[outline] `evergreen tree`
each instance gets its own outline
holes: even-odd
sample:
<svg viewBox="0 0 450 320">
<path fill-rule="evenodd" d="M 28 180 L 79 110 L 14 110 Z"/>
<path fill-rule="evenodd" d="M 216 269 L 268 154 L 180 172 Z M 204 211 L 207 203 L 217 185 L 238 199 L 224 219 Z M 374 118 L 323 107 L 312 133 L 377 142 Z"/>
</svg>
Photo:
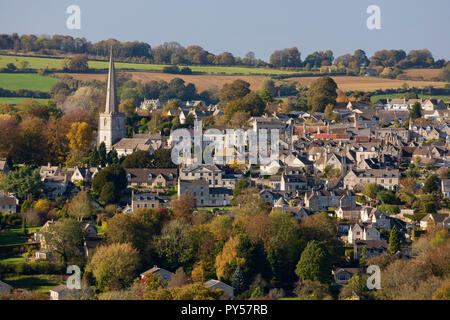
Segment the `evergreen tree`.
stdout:
<svg viewBox="0 0 450 320">
<path fill-rule="evenodd" d="M 238 266 L 235 271 L 232 278 L 232 285 L 235 289 L 236 294 L 241 294 L 245 289 L 245 280 L 244 275 L 240 266 Z"/>
<path fill-rule="evenodd" d="M 24 236 L 27 235 L 26 220 L 26 219 L 24 216 L 22 219 L 22 232 Z"/>
<path fill-rule="evenodd" d="M 409 115 L 410 119 L 414 120 L 420 118 L 422 115 L 421 107 L 420 103 L 416 102 L 412 107 Z"/>
<path fill-rule="evenodd" d="M 118 196 L 116 193 L 117 191 L 115 187 L 113 182 L 107 182 L 103 187 L 100 194 L 99 199 L 100 202 L 105 205 L 110 203 L 114 203 L 117 200 Z"/>
<path fill-rule="evenodd" d="M 392 255 L 396 253 L 396 252 L 400 250 L 400 240 L 397 228 L 394 224 L 394 226 L 391 231 L 390 235 L 389 242 L 388 252 Z"/>
<path fill-rule="evenodd" d="M 264 295 L 264 293 L 262 289 L 258 286 L 259 287 L 256 287 L 253 291 L 251 295 L 251 298 L 256 298 L 263 297 Z"/>
<path fill-rule="evenodd" d="M 99 161 L 101 166 L 105 166 L 107 161 L 107 156 L 105 143 L 103 142 L 99 145 L 98 150 Z"/>
<path fill-rule="evenodd" d="M 119 163 L 118 154 L 116 150 L 114 149 L 110 151 L 107 156 L 107 163 L 110 164 L 117 164 Z"/>
<path fill-rule="evenodd" d="M 431 193 L 439 190 L 438 181 L 438 179 L 436 175 L 430 175 L 426 180 L 422 189 L 424 193 Z"/>
<path fill-rule="evenodd" d="M 361 256 L 359 262 L 360 266 L 365 266 L 367 263 L 368 258 L 367 253 L 367 246 L 363 246 L 361 249 Z"/>
<path fill-rule="evenodd" d="M 295 272 L 298 277 L 302 280 L 306 280 L 319 281 L 322 283 L 329 283 L 331 279 L 331 267 L 328 255 L 321 243 L 315 240 L 311 240 L 307 245 L 305 249 L 302 253 L 299 261 L 296 268 Z"/>
</svg>

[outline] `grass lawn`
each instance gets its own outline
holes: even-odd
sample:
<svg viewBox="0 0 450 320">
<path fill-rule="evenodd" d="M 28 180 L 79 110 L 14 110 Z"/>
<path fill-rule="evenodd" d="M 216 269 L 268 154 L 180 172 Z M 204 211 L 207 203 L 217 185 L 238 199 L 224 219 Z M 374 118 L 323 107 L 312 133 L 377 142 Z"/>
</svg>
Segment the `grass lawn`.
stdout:
<svg viewBox="0 0 450 320">
<path fill-rule="evenodd" d="M 0 262 L 9 263 L 26 263 L 27 261 L 27 259 L 23 257 L 19 256 L 18 257 L 14 257 L 1 260 L 0 258 Z"/>
<path fill-rule="evenodd" d="M 231 74 L 239 73 L 240 74 L 274 74 L 272 75 L 281 74 L 286 74 L 301 73 L 299 72 L 289 71 L 273 69 L 257 68 L 237 66 L 188 66 L 194 72 L 202 72 L 214 74 L 220 73 Z M 18 67 L 19 62 L 24 60 L 29 62 L 28 68 L 35 69 L 46 69 L 44 68 L 61 70 L 61 65 L 62 59 L 54 57 L 46 58 L 0 55 L 0 68 L 4 68 L 9 63 L 13 63 Z M 116 62 L 115 65 L 116 69 L 131 69 L 149 71 L 161 71 L 167 65 L 128 63 Z M 107 61 L 89 61 L 89 67 L 96 69 L 107 69 L 109 62 Z"/>
<path fill-rule="evenodd" d="M 6 232 L 0 232 L 0 245 L 5 245 L 22 244 L 27 242 L 27 239 L 21 237 L 22 233 L 21 227 L 17 229 L 11 229 Z M 37 227 L 32 227 L 34 228 L 27 228 L 28 232 L 29 236 L 30 235 L 39 230 L 41 228 Z"/>
<path fill-rule="evenodd" d="M 34 90 L 45 91 L 49 91 L 52 85 L 60 81 L 59 79 L 40 75 L 32 73 L 0 73 L 0 88 L 11 90 L 22 89 Z"/>
<path fill-rule="evenodd" d="M 227 207 L 201 207 L 198 209 L 208 210 L 212 210 L 216 208 L 220 210 L 229 210 L 233 207 L 229 206 Z"/>
<path fill-rule="evenodd" d="M 18 97 L 0 97 L 0 104 L 7 104 L 16 105 L 20 103 L 25 99 L 27 99 L 28 98 Z M 32 99 L 37 101 L 42 104 L 44 104 L 46 103 L 48 99 L 42 99 L 32 98 Z"/>
<path fill-rule="evenodd" d="M 60 284 L 64 284 L 66 276 L 62 275 L 20 275 L 16 276 L 8 276 L 3 278 L 2 280 L 10 285 L 14 288 L 18 288 L 30 290 L 35 290 L 44 293 L 48 293 L 50 289 Z"/>
</svg>

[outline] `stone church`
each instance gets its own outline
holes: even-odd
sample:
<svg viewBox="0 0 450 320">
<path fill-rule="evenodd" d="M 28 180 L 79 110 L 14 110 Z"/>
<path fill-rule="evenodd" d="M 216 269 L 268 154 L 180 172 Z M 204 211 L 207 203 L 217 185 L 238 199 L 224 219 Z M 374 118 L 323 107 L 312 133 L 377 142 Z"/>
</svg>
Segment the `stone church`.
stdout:
<svg viewBox="0 0 450 320">
<path fill-rule="evenodd" d="M 117 151 L 119 157 L 128 155 L 139 150 L 144 150 L 152 153 L 157 149 L 164 146 L 163 136 L 162 138 L 160 134 L 141 134 L 133 136 L 133 138 L 126 138 L 126 127 L 125 125 L 126 115 L 118 111 L 118 102 L 115 78 L 114 58 L 111 50 L 109 69 L 107 84 L 106 102 L 105 111 L 99 115 L 99 120 L 97 144 L 99 145 L 104 141 L 107 152 L 113 149 Z"/>
<path fill-rule="evenodd" d="M 107 85 L 106 104 L 104 113 L 101 113 L 99 117 L 98 138 L 98 145 L 104 142 L 108 152 L 112 149 L 114 144 L 124 138 L 126 134 L 125 121 L 126 116 L 118 111 L 118 103 L 115 81 L 115 71 L 112 50 L 111 52 Z"/>
</svg>

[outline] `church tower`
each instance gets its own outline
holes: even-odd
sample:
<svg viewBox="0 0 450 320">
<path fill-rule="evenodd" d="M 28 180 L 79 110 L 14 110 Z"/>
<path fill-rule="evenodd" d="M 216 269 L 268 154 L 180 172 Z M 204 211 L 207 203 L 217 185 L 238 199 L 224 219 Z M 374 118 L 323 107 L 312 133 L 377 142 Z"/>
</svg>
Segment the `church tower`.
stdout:
<svg viewBox="0 0 450 320">
<path fill-rule="evenodd" d="M 125 114 L 118 112 L 117 97 L 115 82 L 115 73 L 113 56 L 111 48 L 109 69 L 106 99 L 106 104 L 104 113 L 101 113 L 99 118 L 98 137 L 98 146 L 104 141 L 107 151 L 111 150 L 113 145 L 120 140 L 125 137 L 126 133 L 125 122 Z"/>
</svg>

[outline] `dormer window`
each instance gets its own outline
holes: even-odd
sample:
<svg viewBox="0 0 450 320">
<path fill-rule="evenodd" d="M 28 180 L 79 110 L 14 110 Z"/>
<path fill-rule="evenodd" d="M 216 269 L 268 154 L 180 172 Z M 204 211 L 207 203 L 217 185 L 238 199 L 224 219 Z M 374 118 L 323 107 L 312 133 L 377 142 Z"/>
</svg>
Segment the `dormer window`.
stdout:
<svg viewBox="0 0 450 320">
<path fill-rule="evenodd" d="M 149 179 L 153 179 L 151 178 L 153 177 L 151 173 L 149 173 L 148 176 Z"/>
<path fill-rule="evenodd" d="M 128 180 L 129 179 L 131 179 L 131 174 L 129 172 L 127 175 Z"/>
<path fill-rule="evenodd" d="M 171 179 L 173 179 L 173 174 L 171 172 L 169 175 L 170 180 Z"/>
</svg>

